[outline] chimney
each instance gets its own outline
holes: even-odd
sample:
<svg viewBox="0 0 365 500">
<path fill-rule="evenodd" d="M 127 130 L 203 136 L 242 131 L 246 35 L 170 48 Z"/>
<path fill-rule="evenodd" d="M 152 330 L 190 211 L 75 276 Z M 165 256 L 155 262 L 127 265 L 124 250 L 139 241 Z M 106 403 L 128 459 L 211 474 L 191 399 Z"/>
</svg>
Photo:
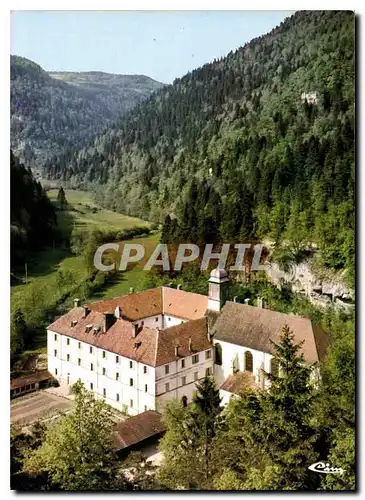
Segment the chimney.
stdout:
<svg viewBox="0 0 365 500">
<path fill-rule="evenodd" d="M 138 324 L 133 324 L 132 327 L 133 327 L 133 331 L 132 334 L 133 338 L 136 338 L 138 333 Z"/>
<path fill-rule="evenodd" d="M 192 350 L 192 340 L 190 336 L 188 343 L 188 348 L 189 352 L 192 352 L 193 348 Z"/>
<path fill-rule="evenodd" d="M 79 298 L 75 298 L 74 301 L 74 306 L 75 308 L 79 307 L 80 303 L 80 299 Z"/>
<path fill-rule="evenodd" d="M 109 328 L 114 324 L 115 319 L 114 314 L 106 313 L 104 313 L 103 328 L 103 333 L 106 333 Z"/>
<path fill-rule="evenodd" d="M 176 345 L 175 348 L 175 357 L 179 356 L 178 355 L 178 353 L 179 345 Z"/>
<path fill-rule="evenodd" d="M 233 302 L 236 303 L 237 302 L 237 298 L 239 297 L 235 296 L 233 298 Z"/>
<path fill-rule="evenodd" d="M 134 293 L 134 288 L 132 287 L 129 288 L 129 293 L 132 294 Z"/>
<path fill-rule="evenodd" d="M 86 318 L 90 311 L 88 307 L 87 306 L 83 306 L 84 311 L 83 312 L 83 318 Z"/>
<path fill-rule="evenodd" d="M 177 286 L 177 290 L 181 290 L 182 288 L 182 284 L 178 284 Z"/>
<path fill-rule="evenodd" d="M 244 301 L 245 305 L 249 305 L 250 299 L 248 298 L 247 297 Z"/>
</svg>

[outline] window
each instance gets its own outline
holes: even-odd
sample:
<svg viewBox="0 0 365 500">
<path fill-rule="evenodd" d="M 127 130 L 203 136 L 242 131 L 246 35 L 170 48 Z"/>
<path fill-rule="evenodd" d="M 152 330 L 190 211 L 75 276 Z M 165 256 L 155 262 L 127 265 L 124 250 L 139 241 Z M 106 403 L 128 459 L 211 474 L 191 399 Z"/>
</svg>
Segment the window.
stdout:
<svg viewBox="0 0 365 500">
<path fill-rule="evenodd" d="M 145 385 L 145 391 L 147 394 L 148 391 L 148 387 L 146 383 Z"/>
<path fill-rule="evenodd" d="M 130 361 L 129 363 L 130 369 L 133 369 L 133 361 Z"/>
<path fill-rule="evenodd" d="M 183 376 L 181 380 L 182 381 L 182 385 L 186 385 L 186 376 Z"/>
<path fill-rule="evenodd" d="M 133 408 L 133 401 L 131 398 L 130 403 L 130 407 Z"/>
<path fill-rule="evenodd" d="M 93 348 L 91 345 L 89 348 L 89 353 L 92 354 L 93 352 Z"/>
<path fill-rule="evenodd" d="M 169 365 L 166 365 L 165 368 L 165 374 L 169 374 Z"/>
<path fill-rule="evenodd" d="M 119 374 L 120 373 L 116 372 L 116 380 L 119 381 Z"/>
<path fill-rule="evenodd" d="M 104 387 L 103 392 L 103 396 L 105 399 L 106 395 L 106 390 Z"/>
<path fill-rule="evenodd" d="M 198 372 L 195 372 L 194 375 L 194 381 L 197 381 L 198 379 Z"/>
<path fill-rule="evenodd" d="M 78 349 L 81 349 L 81 342 L 78 342 Z"/>
<path fill-rule="evenodd" d="M 214 360 L 215 364 L 220 365 L 222 365 L 222 348 L 220 344 L 218 342 L 216 345 L 215 343 L 214 354 Z"/>
<path fill-rule="evenodd" d="M 54 334 L 54 341 L 57 341 L 57 334 Z"/>
<path fill-rule="evenodd" d="M 130 381 L 129 385 L 132 386 L 133 386 L 133 380 L 134 379 L 130 378 Z"/>
<path fill-rule="evenodd" d="M 206 360 L 211 359 L 211 350 L 207 351 L 206 350 L 205 357 Z"/>
<path fill-rule="evenodd" d="M 70 361 L 70 354 L 67 354 L 67 361 Z"/>
<path fill-rule="evenodd" d="M 78 366 L 81 366 L 81 360 L 82 359 L 78 358 Z"/>
<path fill-rule="evenodd" d="M 199 362 L 199 355 L 197 354 L 198 355 L 194 355 L 192 358 L 192 364 L 195 364 Z"/>
<path fill-rule="evenodd" d="M 275 358 L 271 358 L 270 363 L 270 372 L 273 376 L 277 377 L 279 374 L 279 367 L 278 360 Z"/>
<path fill-rule="evenodd" d="M 117 392 L 116 397 L 116 401 L 119 402 L 119 395 Z"/>
<path fill-rule="evenodd" d="M 212 371 L 210 367 L 209 367 L 207 368 L 206 368 L 205 372 L 205 376 L 207 376 L 207 377 L 212 375 Z"/>
<path fill-rule="evenodd" d="M 147 374 L 147 366 L 144 366 L 143 369 L 143 373 L 146 374 Z"/>
<path fill-rule="evenodd" d="M 71 339 L 67 338 L 67 345 L 70 345 L 70 340 Z"/>
<path fill-rule="evenodd" d="M 168 321 L 171 321 L 171 319 L 172 318 L 168 317 Z"/>
<path fill-rule="evenodd" d="M 102 353 L 102 358 L 105 359 L 106 357 L 106 353 L 104 350 Z"/>
<path fill-rule="evenodd" d="M 181 360 L 181 368 L 185 368 L 185 360 L 183 360 L 185 359 Z"/>
<path fill-rule="evenodd" d="M 165 386 L 165 390 L 167 393 L 170 389 L 169 383 L 166 383 Z"/>
<path fill-rule="evenodd" d="M 55 368 L 55 373 L 56 377 L 58 374 L 58 370 L 59 369 Z"/>
<path fill-rule="evenodd" d="M 119 363 L 119 357 L 120 356 L 116 355 L 115 362 L 118 363 Z"/>
<path fill-rule="evenodd" d="M 158 321 L 158 317 L 156 317 L 155 319 L 156 323 Z"/>
<path fill-rule="evenodd" d="M 144 411 L 147 411 L 147 405 L 144 405 Z"/>
<path fill-rule="evenodd" d="M 90 363 L 90 370 L 93 371 L 93 363 Z"/>
<path fill-rule="evenodd" d="M 253 372 L 253 357 L 251 352 L 247 351 L 245 353 L 245 371 L 252 372 Z"/>
<path fill-rule="evenodd" d="M 90 390 L 93 390 L 93 383 L 90 383 Z"/>
<path fill-rule="evenodd" d="M 107 368 L 103 367 L 102 372 L 103 376 L 107 375 L 106 374 L 106 369 Z"/>
<path fill-rule="evenodd" d="M 57 357 L 57 350 L 54 350 L 54 356 Z"/>
</svg>

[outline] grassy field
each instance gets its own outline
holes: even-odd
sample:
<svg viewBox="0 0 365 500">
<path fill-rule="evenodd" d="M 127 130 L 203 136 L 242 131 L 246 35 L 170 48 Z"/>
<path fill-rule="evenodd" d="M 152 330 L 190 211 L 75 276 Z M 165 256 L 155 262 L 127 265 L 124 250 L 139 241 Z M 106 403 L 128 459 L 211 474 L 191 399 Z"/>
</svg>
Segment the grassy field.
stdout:
<svg viewBox="0 0 365 500">
<path fill-rule="evenodd" d="M 143 274 L 142 265 L 138 265 L 123 272 L 119 272 L 113 280 L 102 287 L 101 291 L 90 296 L 87 287 L 88 276 L 83 257 L 72 255 L 66 247 L 56 247 L 46 249 L 29 257 L 28 262 L 28 283 L 15 285 L 11 289 L 11 311 L 20 308 L 25 315 L 26 320 L 33 325 L 43 321 L 52 321 L 56 311 L 59 315 L 63 309 L 71 307 L 73 298 L 77 296 L 82 300 L 86 295 L 88 300 L 96 300 L 109 297 L 114 297 L 128 292 L 130 287 L 135 287 Z M 69 211 L 58 213 L 60 225 L 67 225 L 88 229 L 98 228 L 102 230 L 111 229 L 128 229 L 136 226 L 141 227 L 149 225 L 144 221 L 99 208 L 93 201 L 90 193 L 67 190 L 65 195 L 69 205 Z M 152 251 L 159 240 L 160 235 L 156 233 L 142 238 L 137 238 L 128 241 L 143 244 Z M 45 336 L 41 328 L 39 341 L 35 342 L 37 347 L 44 345 Z M 57 194 L 56 189 L 47 193 L 52 200 L 56 200 Z M 16 271 L 17 277 L 24 278 L 26 272 L 21 269 Z"/>
<path fill-rule="evenodd" d="M 95 301 L 110 298 L 115 298 L 128 293 L 131 286 L 137 291 L 138 290 L 138 286 L 145 273 L 143 267 L 146 262 L 160 240 L 160 233 L 156 233 L 142 238 L 135 238 L 132 240 L 127 240 L 120 243 L 120 254 L 123 250 L 123 245 L 126 243 L 132 243 L 144 245 L 145 251 L 145 256 L 141 261 L 130 267 L 125 272 L 118 272 L 116 276 L 105 289 L 92 295 L 90 298 L 91 301 Z"/>
<path fill-rule="evenodd" d="M 147 222 L 137 218 L 131 217 L 125 215 L 101 208 L 93 201 L 92 194 L 88 192 L 72 190 L 65 190 L 66 198 L 69 205 L 68 213 L 73 219 L 74 226 L 77 227 L 91 228 L 96 227 L 100 229 L 128 229 L 134 227 L 139 227 L 148 226 Z M 53 201 L 57 200 L 58 190 L 52 189 L 47 192 L 48 197 Z M 62 224 L 62 212 L 60 224 Z"/>
</svg>

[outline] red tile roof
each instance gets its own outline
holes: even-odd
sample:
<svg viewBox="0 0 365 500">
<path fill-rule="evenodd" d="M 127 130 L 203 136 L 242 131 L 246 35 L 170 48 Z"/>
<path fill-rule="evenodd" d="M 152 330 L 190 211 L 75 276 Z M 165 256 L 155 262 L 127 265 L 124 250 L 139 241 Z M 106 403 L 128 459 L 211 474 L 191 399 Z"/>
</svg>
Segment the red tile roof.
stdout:
<svg viewBox="0 0 365 500">
<path fill-rule="evenodd" d="M 162 421 L 161 414 L 152 410 L 150 410 L 130 418 L 118 424 L 115 434 L 115 439 L 118 450 L 131 446 L 151 437 L 163 433 L 166 429 Z"/>
<path fill-rule="evenodd" d="M 184 357 L 189 356 L 197 352 L 212 348 L 212 344 L 208 340 L 207 319 L 204 317 L 199 319 L 193 320 L 170 327 L 159 332 L 159 338 L 155 365 L 159 366 Z M 178 346 L 178 356 L 175 355 L 175 347 Z M 189 339 L 191 339 L 191 351 L 189 351 Z"/>
<path fill-rule="evenodd" d="M 92 311 L 84 318 L 84 307 L 79 307 L 73 309 L 48 326 L 48 330 L 67 336 L 94 346 L 137 361 L 150 366 L 159 366 L 190 355 L 194 352 L 208 349 L 212 347 L 207 338 L 207 321 L 205 317 L 187 322 L 161 330 L 144 327 L 139 329 L 137 336 L 133 338 L 133 324 L 123 319 L 116 319 L 104 334 L 103 330 L 104 316 L 102 312 Z M 100 332 L 94 335 L 94 327 L 100 327 Z M 192 352 L 189 351 L 189 338 L 191 338 Z M 179 345 L 177 357 L 175 354 L 175 345 Z M 92 326 L 89 332 L 85 329 L 88 325 Z"/>
<path fill-rule="evenodd" d="M 93 311 L 97 311 L 103 313 L 113 313 L 118 305 L 121 309 L 122 315 L 126 320 L 134 321 L 149 317 L 153 317 L 162 313 L 162 296 L 161 287 L 159 288 L 149 289 L 144 291 L 122 296 L 117 298 L 91 303 L 86 305 Z"/>
<path fill-rule="evenodd" d="M 234 374 L 230 375 L 223 383 L 220 387 L 220 389 L 231 393 L 238 394 L 246 388 L 256 388 L 255 378 L 251 373 L 247 372 L 241 372 L 239 371 Z"/>
<path fill-rule="evenodd" d="M 127 320 L 134 321 L 163 314 L 174 316 L 184 319 L 195 319 L 203 316 L 207 308 L 208 302 L 207 296 L 166 287 L 160 287 L 122 296 L 118 298 L 106 300 L 88 304 L 87 305 L 91 310 L 106 313 L 114 313 L 115 309 L 119 306 L 122 312 L 122 316 Z"/>
</svg>

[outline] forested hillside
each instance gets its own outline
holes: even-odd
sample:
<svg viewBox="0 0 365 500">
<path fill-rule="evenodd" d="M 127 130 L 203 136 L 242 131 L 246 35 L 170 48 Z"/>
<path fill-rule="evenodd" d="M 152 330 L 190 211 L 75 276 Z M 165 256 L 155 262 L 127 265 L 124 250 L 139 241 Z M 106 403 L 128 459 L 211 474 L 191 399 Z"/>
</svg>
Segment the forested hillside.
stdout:
<svg viewBox="0 0 365 500">
<path fill-rule="evenodd" d="M 11 183 L 11 264 L 13 266 L 23 262 L 24 257 L 29 250 L 39 249 L 42 245 L 51 243 L 54 229 L 57 223 L 55 211 L 53 206 L 46 195 L 40 183 L 35 180 L 30 170 L 24 167 L 14 155 L 11 150 L 10 165 L 11 173 L 10 177 Z"/>
<path fill-rule="evenodd" d="M 37 64 L 27 59 L 11 55 L 11 143 L 14 150 L 28 166 L 41 166 L 45 160 L 63 152 L 65 148 L 81 148 L 110 125 L 127 111 L 163 85 L 143 75 L 113 75 L 99 72 L 77 73 L 47 73 Z"/>
<path fill-rule="evenodd" d="M 355 104 L 354 13 L 342 11 L 303 11 L 297 13 L 267 35 L 259 37 L 220 60 L 216 60 L 174 81 L 173 85 L 163 88 L 130 112 L 118 124 L 96 139 L 91 146 L 76 153 L 69 152 L 47 166 L 49 177 L 70 180 L 75 184 L 95 189 L 99 202 L 114 210 L 164 223 L 164 241 L 229 241 L 268 237 L 278 243 L 290 243 L 292 257 L 297 260 L 309 242 L 319 245 L 321 265 L 336 269 L 347 269 L 349 281 L 353 282 L 354 256 L 354 187 L 355 177 L 354 120 Z"/>
</svg>

